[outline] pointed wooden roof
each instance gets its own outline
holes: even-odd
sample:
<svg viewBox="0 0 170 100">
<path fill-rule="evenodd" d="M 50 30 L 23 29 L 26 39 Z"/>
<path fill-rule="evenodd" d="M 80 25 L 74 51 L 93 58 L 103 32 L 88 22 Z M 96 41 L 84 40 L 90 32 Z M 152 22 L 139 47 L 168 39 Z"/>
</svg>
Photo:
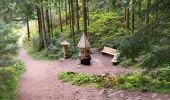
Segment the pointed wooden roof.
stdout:
<svg viewBox="0 0 170 100">
<path fill-rule="evenodd" d="M 78 47 L 81 48 L 86 48 L 90 47 L 90 44 L 88 40 L 86 34 L 85 36 L 84 32 L 78 44 Z"/>
</svg>

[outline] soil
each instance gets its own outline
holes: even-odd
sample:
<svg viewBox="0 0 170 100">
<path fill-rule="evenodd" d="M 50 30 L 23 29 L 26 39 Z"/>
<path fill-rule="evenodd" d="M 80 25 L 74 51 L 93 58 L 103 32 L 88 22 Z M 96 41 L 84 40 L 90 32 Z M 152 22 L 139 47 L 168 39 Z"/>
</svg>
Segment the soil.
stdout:
<svg viewBox="0 0 170 100">
<path fill-rule="evenodd" d="M 20 100 L 170 100 L 170 96 L 169 94 L 147 93 L 128 91 L 112 89 L 97 89 L 85 87 L 74 86 L 67 83 L 62 82 L 57 78 L 57 74 L 63 71 L 69 71 L 85 73 L 94 74 L 99 74 L 108 73 L 111 75 L 117 75 L 132 71 L 140 71 L 139 69 L 131 68 L 123 68 L 119 66 L 113 66 L 111 62 L 112 57 L 106 55 L 102 55 L 97 53 L 92 54 L 92 64 L 89 66 L 78 65 L 78 61 L 68 59 L 66 60 L 63 59 L 58 61 L 48 61 L 34 60 L 29 56 L 27 54 L 25 50 L 23 49 L 21 44 L 20 43 L 20 47 L 18 59 L 22 61 L 25 65 L 25 72 L 21 75 L 20 82 L 17 93 L 17 99 Z"/>
</svg>

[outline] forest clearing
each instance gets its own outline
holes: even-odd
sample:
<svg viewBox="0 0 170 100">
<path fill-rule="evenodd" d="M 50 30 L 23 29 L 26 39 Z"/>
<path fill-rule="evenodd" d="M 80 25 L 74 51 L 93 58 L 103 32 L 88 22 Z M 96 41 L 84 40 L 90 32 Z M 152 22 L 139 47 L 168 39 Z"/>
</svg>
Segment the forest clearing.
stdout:
<svg viewBox="0 0 170 100">
<path fill-rule="evenodd" d="M 0 3 L 0 100 L 170 100 L 170 17 L 170 0 L 1 0 Z"/>
</svg>

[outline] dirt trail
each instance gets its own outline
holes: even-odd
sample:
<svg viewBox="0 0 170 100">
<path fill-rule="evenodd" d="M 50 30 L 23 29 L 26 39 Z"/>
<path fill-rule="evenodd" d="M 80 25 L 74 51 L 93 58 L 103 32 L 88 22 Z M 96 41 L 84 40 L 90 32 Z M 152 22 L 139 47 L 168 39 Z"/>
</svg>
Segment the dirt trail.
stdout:
<svg viewBox="0 0 170 100">
<path fill-rule="evenodd" d="M 170 95 L 163 94 L 149 93 L 133 92 L 116 90 L 114 89 L 107 89 L 106 91 L 107 99 L 103 99 L 105 94 L 102 90 L 88 88 L 75 86 L 70 85 L 66 83 L 63 83 L 57 79 L 57 73 L 61 72 L 62 71 L 71 71 L 89 73 L 101 74 L 107 72 L 111 74 L 119 74 L 134 70 L 136 69 L 129 69 L 118 67 L 113 67 L 110 63 L 110 59 L 112 58 L 104 57 L 102 56 L 97 54 L 93 54 L 92 57 L 95 60 L 92 60 L 92 66 L 88 67 L 89 66 L 81 66 L 76 64 L 76 61 L 68 60 L 64 60 L 63 62 L 59 61 L 44 61 L 34 60 L 30 57 L 27 55 L 26 51 L 22 48 L 22 44 L 20 42 L 20 47 L 18 59 L 22 61 L 26 66 L 26 70 L 22 75 L 20 79 L 20 84 L 18 90 L 18 95 L 17 93 L 18 100 L 170 100 Z M 99 62 L 103 64 L 97 64 L 95 63 L 100 63 Z"/>
</svg>

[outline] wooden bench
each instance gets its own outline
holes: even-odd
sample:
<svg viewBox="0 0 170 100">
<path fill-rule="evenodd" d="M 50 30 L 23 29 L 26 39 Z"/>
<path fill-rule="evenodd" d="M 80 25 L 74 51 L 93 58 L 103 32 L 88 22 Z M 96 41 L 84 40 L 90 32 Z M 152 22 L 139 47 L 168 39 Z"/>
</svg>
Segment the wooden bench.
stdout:
<svg viewBox="0 0 170 100">
<path fill-rule="evenodd" d="M 110 61 L 114 64 L 117 64 L 118 63 L 119 51 L 115 49 L 108 47 L 104 47 L 102 51 L 101 50 L 102 54 L 108 54 L 113 56 L 113 59 Z"/>
</svg>

